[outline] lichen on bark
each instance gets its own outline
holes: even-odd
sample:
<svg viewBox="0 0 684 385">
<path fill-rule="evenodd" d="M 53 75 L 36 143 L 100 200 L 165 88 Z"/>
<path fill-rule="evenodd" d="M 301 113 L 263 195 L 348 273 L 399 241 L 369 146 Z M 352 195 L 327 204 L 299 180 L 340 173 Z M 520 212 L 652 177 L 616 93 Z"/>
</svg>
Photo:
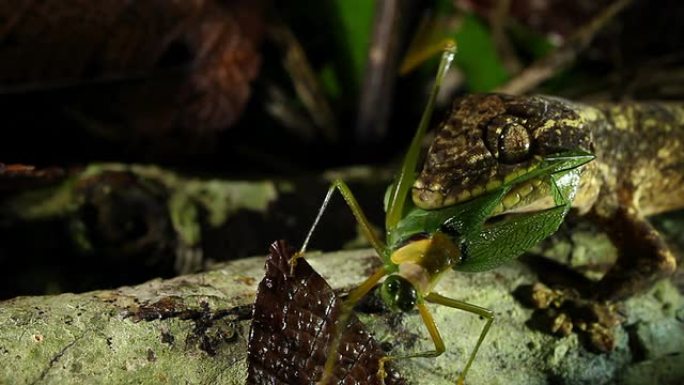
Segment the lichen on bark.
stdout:
<svg viewBox="0 0 684 385">
<path fill-rule="evenodd" d="M 0 303 L 0 383 L 29 384 L 134 383 L 139 384 L 179 383 L 208 384 L 243 384 L 246 376 L 246 344 L 249 327 L 245 307 L 253 302 L 256 285 L 263 275 L 264 258 L 250 258 L 221 265 L 214 271 L 166 280 L 154 280 L 138 286 L 86 293 L 39 297 L 20 297 Z M 625 322 L 616 327 L 616 348 L 609 354 L 589 352 L 575 333 L 559 339 L 526 326 L 532 311 L 519 302 L 512 293 L 520 286 L 536 282 L 535 269 L 518 261 L 496 270 L 477 274 L 448 273 L 436 289 L 441 293 L 492 309 L 497 318 L 468 375 L 468 384 L 542 384 L 555 383 L 632 384 L 645 383 L 676 384 L 684 377 L 684 298 L 669 280 L 662 281 L 647 293 L 632 298 L 624 303 Z M 409 359 L 398 362 L 398 370 L 413 384 L 453 384 L 484 322 L 471 314 L 434 306 L 435 319 L 447 345 L 447 353 L 436 359 Z M 392 347 L 392 352 L 413 351 L 430 348 L 430 342 L 417 314 L 398 315 L 382 312 L 378 314 L 359 314 L 376 337 Z M 377 261 L 369 250 L 307 255 L 313 266 L 335 288 L 348 288 L 360 282 Z"/>
</svg>

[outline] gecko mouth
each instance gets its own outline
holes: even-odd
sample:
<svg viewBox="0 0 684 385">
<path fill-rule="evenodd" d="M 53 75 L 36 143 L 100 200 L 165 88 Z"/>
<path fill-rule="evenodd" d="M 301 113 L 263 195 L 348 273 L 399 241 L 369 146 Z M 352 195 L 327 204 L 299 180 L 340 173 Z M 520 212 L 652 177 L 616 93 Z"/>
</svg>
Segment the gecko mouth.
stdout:
<svg viewBox="0 0 684 385">
<path fill-rule="evenodd" d="M 509 213 L 537 211 L 553 207 L 554 203 L 552 196 L 550 194 L 550 185 L 540 178 L 534 178 L 529 180 L 519 183 L 510 190 L 497 205 L 492 212 L 492 216 Z"/>
<path fill-rule="evenodd" d="M 525 164 L 508 167 L 502 164 L 472 173 L 459 173 L 451 171 L 450 174 L 457 174 L 456 178 L 434 178 L 425 180 L 417 179 L 412 190 L 413 203 L 418 207 L 425 210 L 440 209 L 449 206 L 466 202 L 490 192 L 496 191 L 504 186 L 510 186 L 509 190 L 496 209 L 495 213 L 509 212 L 513 210 L 520 212 L 528 212 L 553 207 L 552 183 L 549 176 L 560 172 L 575 169 L 594 159 L 592 154 L 580 150 L 560 152 L 548 155 L 544 158 L 536 156 Z"/>
<path fill-rule="evenodd" d="M 468 187 L 468 182 L 472 183 L 472 178 L 467 177 L 449 183 L 456 187 L 445 188 L 439 182 L 426 185 L 420 180 L 416 181 L 412 190 L 412 197 L 415 204 L 419 207 L 427 210 L 440 208 L 465 202 L 501 188 L 502 185 L 512 184 L 514 185 L 497 207 L 498 212 L 502 212 L 519 207 L 523 204 L 528 204 L 542 195 L 540 190 L 544 184 L 541 178 L 530 178 L 529 174 L 536 170 L 541 162 L 535 160 L 527 165 L 507 172 L 499 169 L 492 171 L 493 176 L 485 183 L 480 183 Z"/>
</svg>

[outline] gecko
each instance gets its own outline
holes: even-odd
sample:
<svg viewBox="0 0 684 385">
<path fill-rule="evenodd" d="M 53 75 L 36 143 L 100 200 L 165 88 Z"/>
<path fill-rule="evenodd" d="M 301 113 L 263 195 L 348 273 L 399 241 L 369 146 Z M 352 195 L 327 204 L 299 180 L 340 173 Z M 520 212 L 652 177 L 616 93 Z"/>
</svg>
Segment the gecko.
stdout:
<svg viewBox="0 0 684 385">
<path fill-rule="evenodd" d="M 636 102 L 583 104 L 555 97 L 485 94 L 467 96 L 455 101 L 449 115 L 440 125 L 426 156 L 423 167 L 412 187 L 412 200 L 417 207 L 428 210 L 437 209 L 471 200 L 535 169 L 545 155 L 571 150 L 580 150 L 595 154 L 595 159 L 583 166 L 578 189 L 571 206 L 578 214 L 587 217 L 602 226 L 618 250 L 618 259 L 593 290 L 597 298 L 617 300 L 626 298 L 651 286 L 654 281 L 672 274 L 677 264 L 675 256 L 662 237 L 647 220 L 647 216 L 684 208 L 684 104 L 661 102 Z M 500 202 L 494 213 L 534 211 L 553 206 L 546 183 L 533 179 L 514 186 Z"/>
</svg>

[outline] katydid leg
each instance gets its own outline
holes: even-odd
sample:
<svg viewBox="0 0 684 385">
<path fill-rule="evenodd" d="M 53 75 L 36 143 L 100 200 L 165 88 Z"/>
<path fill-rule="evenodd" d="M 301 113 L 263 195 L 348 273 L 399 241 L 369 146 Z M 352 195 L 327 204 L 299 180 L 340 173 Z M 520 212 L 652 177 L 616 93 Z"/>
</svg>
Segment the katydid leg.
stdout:
<svg viewBox="0 0 684 385">
<path fill-rule="evenodd" d="M 364 236 L 375 250 L 380 257 L 384 261 L 386 257 L 386 246 L 378 238 L 371 225 L 350 189 L 346 183 L 339 179 L 335 179 L 329 188 L 322 204 L 308 233 L 299 252 L 292 257 L 292 262 L 294 262 L 305 253 L 311 238 L 315 230 L 333 195 L 336 190 L 342 195 L 346 203 L 352 212 L 361 229 Z"/>
<path fill-rule="evenodd" d="M 476 355 L 481 344 L 489 330 L 494 318 L 494 314 L 491 310 L 487 309 L 461 301 L 442 296 L 435 293 L 431 293 L 424 297 L 424 299 L 429 302 L 466 311 L 472 313 L 476 314 L 486 319 L 486 322 L 478 339 L 475 347 L 471 353 L 465 366 L 458 379 L 457 384 L 462 385 L 464 382 L 465 377 Z"/>
<path fill-rule="evenodd" d="M 386 362 L 391 360 L 422 357 L 436 357 L 442 354 L 445 350 L 445 345 L 431 314 L 423 302 L 416 305 L 416 306 L 435 346 L 435 349 L 430 351 L 415 353 L 405 355 L 389 356 L 384 357 L 380 360 L 378 374 L 378 375 L 384 385 L 384 378 L 386 375 L 384 368 Z"/>
<path fill-rule="evenodd" d="M 296 255 L 292 257 L 291 263 L 292 267 L 296 263 L 296 259 L 303 255 L 313 234 L 336 189 L 343 197 L 359 225 L 364 236 L 369 242 L 383 261 L 386 259 L 386 246 L 378 238 L 373 230 L 371 225 L 350 189 L 344 181 L 337 179 L 330 186 L 313 224 L 306 237 L 301 249 Z M 358 301 L 370 291 L 377 283 L 381 279 L 388 273 L 384 265 L 362 283 L 362 284 L 352 291 L 342 305 L 342 312 L 336 323 L 335 335 L 329 347 L 329 353 L 324 368 L 322 376 L 318 383 L 320 385 L 327 385 L 330 381 L 337 358 L 337 353 L 340 344 L 342 333 L 348 322 L 354 307 Z"/>
<path fill-rule="evenodd" d="M 340 179 L 336 179 L 330 186 L 322 204 L 300 250 L 300 255 L 305 252 L 313 233 L 330 201 L 335 190 L 340 192 L 361 228 L 364 235 L 371 245 L 382 258 L 385 250 L 385 246 L 378 238 L 373 230 L 371 225 L 350 189 L 346 183 Z"/>
<path fill-rule="evenodd" d="M 388 272 L 384 266 L 377 270 L 360 285 L 350 292 L 347 298 L 342 305 L 342 310 L 339 317 L 335 323 L 335 328 L 333 332 L 335 335 L 329 347 L 329 353 L 326 360 L 321 378 L 316 385 L 329 385 L 330 380 L 337 360 L 337 353 L 343 332 L 346 327 L 353 310 L 359 300 L 374 288 L 378 281 L 384 277 Z"/>
</svg>

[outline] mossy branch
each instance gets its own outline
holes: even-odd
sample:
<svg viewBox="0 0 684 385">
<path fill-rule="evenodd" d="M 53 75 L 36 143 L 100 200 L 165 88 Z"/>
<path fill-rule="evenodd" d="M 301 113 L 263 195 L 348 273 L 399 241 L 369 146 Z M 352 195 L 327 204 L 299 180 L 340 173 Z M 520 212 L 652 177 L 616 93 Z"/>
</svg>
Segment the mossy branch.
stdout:
<svg viewBox="0 0 684 385">
<path fill-rule="evenodd" d="M 249 307 L 254 300 L 256 287 L 263 274 L 264 258 L 249 258 L 228 263 L 208 272 L 106 291 L 38 297 L 20 297 L 0 303 L 0 384 L 74 384 L 93 383 L 126 384 L 192 383 L 197 384 L 243 384 L 246 376 L 246 353 L 249 328 Z M 469 384 L 612 383 L 679 383 L 684 376 L 684 300 L 670 281 L 663 281 L 647 294 L 631 299 L 624 304 L 625 321 L 615 329 L 616 348 L 609 354 L 590 353 L 575 333 L 559 338 L 530 329 L 527 324 L 533 311 L 522 305 L 513 294 L 520 286 L 535 283 L 538 278 L 530 267 L 520 262 L 515 262 L 496 270 L 479 274 L 448 273 L 438 287 L 440 294 L 461 299 L 492 309 L 496 315 L 495 322 L 469 374 Z M 398 368 L 413 384 L 452 385 L 482 326 L 482 320 L 463 312 L 435 307 L 435 319 L 447 343 L 447 353 L 436 359 L 414 359 L 398 362 Z M 391 343 L 392 351 L 415 350 L 430 346 L 425 330 L 416 314 L 400 316 L 381 313 L 361 316 L 379 340 Z M 368 250 L 309 255 L 312 266 L 336 288 L 348 288 L 361 281 L 376 260 Z"/>
</svg>

